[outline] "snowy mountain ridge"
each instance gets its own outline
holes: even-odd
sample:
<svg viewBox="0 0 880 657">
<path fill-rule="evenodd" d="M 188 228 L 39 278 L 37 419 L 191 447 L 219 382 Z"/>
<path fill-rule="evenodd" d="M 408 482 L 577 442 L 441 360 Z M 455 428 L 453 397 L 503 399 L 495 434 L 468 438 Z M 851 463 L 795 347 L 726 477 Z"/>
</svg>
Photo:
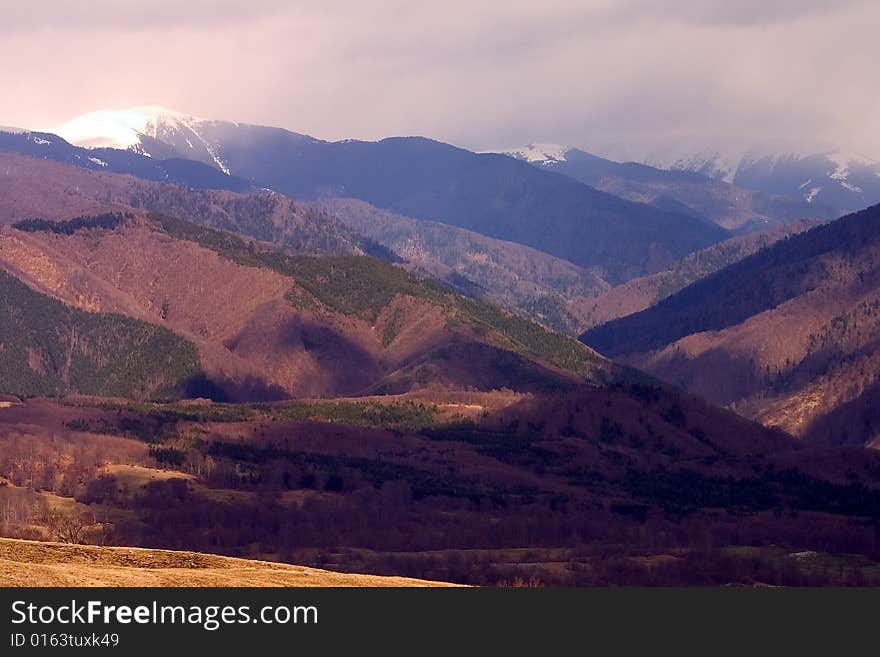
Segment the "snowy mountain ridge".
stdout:
<svg viewBox="0 0 880 657">
<path fill-rule="evenodd" d="M 864 154 L 829 143 L 786 140 L 768 140 L 760 143 L 722 148 L 709 147 L 692 137 L 668 141 L 640 144 L 636 142 L 611 142 L 591 148 L 589 152 L 615 162 L 635 162 L 661 169 L 696 173 L 708 178 L 767 193 L 801 199 L 809 203 L 820 203 L 845 210 L 859 209 L 880 201 L 880 161 Z M 504 153 L 539 166 L 553 167 L 570 159 L 580 149 L 557 145 L 532 144 L 521 148 L 505 149 Z"/>
<path fill-rule="evenodd" d="M 567 154 L 572 148 L 556 144 L 542 143 L 533 143 L 523 147 L 506 149 L 499 152 L 509 155 L 517 159 L 532 163 L 549 164 L 555 162 L 565 161 Z"/>
</svg>

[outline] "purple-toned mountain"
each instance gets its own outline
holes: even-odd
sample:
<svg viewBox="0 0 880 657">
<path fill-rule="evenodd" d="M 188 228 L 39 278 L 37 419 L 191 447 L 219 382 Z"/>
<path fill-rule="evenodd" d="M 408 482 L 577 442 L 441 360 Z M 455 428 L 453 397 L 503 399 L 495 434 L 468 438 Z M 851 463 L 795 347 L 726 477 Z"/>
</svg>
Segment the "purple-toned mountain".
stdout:
<svg viewBox="0 0 880 657">
<path fill-rule="evenodd" d="M 684 213 L 621 199 L 564 176 L 555 175 L 500 155 L 479 154 L 429 139 L 417 137 L 390 138 L 375 142 L 349 140 L 329 142 L 277 128 L 201 119 L 159 108 L 137 108 L 120 112 L 99 112 L 84 116 L 56 129 L 72 142 L 89 146 L 113 146 L 159 158 L 177 157 L 200 161 L 222 172 L 294 197 L 338 196 L 356 198 L 406 216 L 442 222 L 492 237 L 530 246 L 583 267 L 594 268 L 611 284 L 659 271 L 686 254 L 726 238 L 727 231 L 709 221 Z"/>
</svg>

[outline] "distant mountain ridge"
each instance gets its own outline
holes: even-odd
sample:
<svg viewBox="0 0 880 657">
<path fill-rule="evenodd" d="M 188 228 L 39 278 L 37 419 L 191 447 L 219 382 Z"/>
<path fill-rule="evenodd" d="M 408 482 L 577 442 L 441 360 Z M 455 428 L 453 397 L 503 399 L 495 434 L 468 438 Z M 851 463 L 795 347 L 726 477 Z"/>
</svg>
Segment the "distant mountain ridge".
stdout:
<svg viewBox="0 0 880 657">
<path fill-rule="evenodd" d="M 755 144 L 741 144 L 736 147 L 720 147 L 708 146 L 693 139 L 682 139 L 640 148 L 635 144 L 612 144 L 598 150 L 602 155 L 617 160 L 631 160 L 666 169 L 694 172 L 745 188 L 802 199 L 807 202 L 848 210 L 858 210 L 880 201 L 880 163 L 877 159 L 834 144 L 771 140 Z"/>
<path fill-rule="evenodd" d="M 503 156 L 479 154 L 421 137 L 400 137 L 371 142 L 349 140 L 329 142 L 277 128 L 201 119 L 155 108 L 124 111 L 121 118 L 114 113 L 95 113 L 61 126 L 57 130 L 86 144 L 111 142 L 156 157 L 190 158 L 214 166 L 217 170 L 294 197 L 313 198 L 324 196 L 352 197 L 407 216 L 442 222 L 489 236 L 530 246 L 585 267 L 599 267 L 608 281 L 614 283 L 659 270 L 688 253 L 728 237 L 725 230 L 697 217 L 627 201 L 564 177 L 551 174 Z M 95 125 L 106 133 L 103 140 L 96 133 Z"/>
<path fill-rule="evenodd" d="M 593 270 L 584 268 L 524 245 L 488 237 L 475 232 L 432 221 L 417 220 L 377 208 L 359 200 L 335 198 L 326 198 L 316 202 L 319 207 L 362 234 L 391 249 L 411 265 L 468 294 L 496 302 L 536 319 L 547 326 L 574 335 L 585 328 L 580 319 L 571 312 L 571 305 L 578 300 L 592 298 L 609 289 L 609 285 Z"/>
<path fill-rule="evenodd" d="M 809 202 L 798 195 L 786 196 L 753 190 L 704 175 L 701 170 L 672 169 L 668 170 L 634 162 L 620 163 L 594 155 L 580 149 L 546 144 L 535 144 L 523 148 L 510 150 L 507 154 L 542 168 L 567 175 L 586 184 L 627 199 L 651 204 L 664 209 L 703 217 L 738 233 L 769 229 L 791 221 L 806 219 L 828 220 L 840 216 L 837 211 L 818 202 Z"/>
</svg>

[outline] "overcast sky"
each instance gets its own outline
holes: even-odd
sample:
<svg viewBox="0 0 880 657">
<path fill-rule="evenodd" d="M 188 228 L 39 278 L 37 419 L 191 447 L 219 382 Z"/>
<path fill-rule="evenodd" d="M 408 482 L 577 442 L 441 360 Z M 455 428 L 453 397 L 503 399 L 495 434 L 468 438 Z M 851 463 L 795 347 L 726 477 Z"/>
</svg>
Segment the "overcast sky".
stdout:
<svg viewBox="0 0 880 657">
<path fill-rule="evenodd" d="M 89 110 L 159 104 L 201 116 L 275 125 L 329 139 L 423 134 L 479 150 L 539 141 L 588 147 L 610 141 L 644 142 L 692 134 L 708 142 L 784 138 L 834 141 L 876 156 L 880 155 L 880 87 L 878 83 L 880 4 L 875 1 L 769 0 L 503 0 L 385 1 L 359 0 L 149 0 L 0 0 L 0 125 L 50 127 Z"/>
</svg>

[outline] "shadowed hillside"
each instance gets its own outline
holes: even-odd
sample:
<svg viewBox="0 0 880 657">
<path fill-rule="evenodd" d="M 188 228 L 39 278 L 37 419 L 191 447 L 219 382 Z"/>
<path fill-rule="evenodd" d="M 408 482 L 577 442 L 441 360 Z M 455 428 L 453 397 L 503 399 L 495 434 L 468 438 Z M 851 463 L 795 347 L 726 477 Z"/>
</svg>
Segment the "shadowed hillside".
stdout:
<svg viewBox="0 0 880 657">
<path fill-rule="evenodd" d="M 116 314 L 99 314 L 76 309 L 34 291 L 5 272 L 0 272 L 0 377 L 2 392 L 20 395 L 58 395 L 74 392 L 78 393 L 141 398 L 155 396 L 182 394 L 190 380 L 200 371 L 198 357 L 194 345 L 164 328 Z"/>
<path fill-rule="evenodd" d="M 582 298 L 572 303 L 572 313 L 581 319 L 583 329 L 588 329 L 603 323 L 641 311 L 654 305 L 690 285 L 726 267 L 735 263 L 780 240 L 804 231 L 815 226 L 815 222 L 804 221 L 790 223 L 768 231 L 738 236 L 688 255 L 663 272 L 635 279 L 599 294 L 596 298 Z"/>
<path fill-rule="evenodd" d="M 733 404 L 742 412 L 798 434 L 830 442 L 865 442 L 877 437 L 870 400 L 880 372 L 877 347 L 880 334 L 880 207 L 876 206 L 784 240 L 686 288 L 649 309 L 592 329 L 581 338 L 607 355 L 618 357 L 670 382 L 681 385 L 718 403 Z"/>
</svg>

